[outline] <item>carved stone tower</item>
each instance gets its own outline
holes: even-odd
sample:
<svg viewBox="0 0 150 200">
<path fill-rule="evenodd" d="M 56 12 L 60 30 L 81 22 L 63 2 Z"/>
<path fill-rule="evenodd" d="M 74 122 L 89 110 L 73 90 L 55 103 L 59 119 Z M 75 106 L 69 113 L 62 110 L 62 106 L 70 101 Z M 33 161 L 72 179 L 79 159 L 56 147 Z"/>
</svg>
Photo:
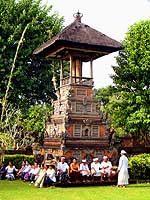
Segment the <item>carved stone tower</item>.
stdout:
<svg viewBox="0 0 150 200">
<path fill-rule="evenodd" d="M 43 56 L 48 57 L 51 59 L 59 59 L 61 64 L 60 71 L 60 87 L 56 90 L 57 100 L 53 102 L 54 112 L 50 119 L 46 124 L 46 128 L 47 134 L 44 140 L 44 147 L 48 153 L 50 153 L 55 156 L 59 156 L 64 155 L 68 158 L 75 157 L 82 159 L 102 155 L 104 150 L 109 149 L 109 143 L 108 139 L 109 133 L 107 130 L 106 125 L 107 125 L 105 116 L 98 110 L 98 103 L 94 98 L 92 93 L 93 83 L 93 60 L 118 50 L 122 49 L 121 44 L 98 31 L 82 23 L 81 20 L 82 15 L 79 12 L 74 15 L 75 21 L 64 29 L 64 30 L 35 50 L 34 53 Z M 90 72 L 90 77 L 83 77 L 83 63 L 88 61 Z M 70 68 L 68 77 L 64 77 L 64 63 L 69 63 Z"/>
</svg>

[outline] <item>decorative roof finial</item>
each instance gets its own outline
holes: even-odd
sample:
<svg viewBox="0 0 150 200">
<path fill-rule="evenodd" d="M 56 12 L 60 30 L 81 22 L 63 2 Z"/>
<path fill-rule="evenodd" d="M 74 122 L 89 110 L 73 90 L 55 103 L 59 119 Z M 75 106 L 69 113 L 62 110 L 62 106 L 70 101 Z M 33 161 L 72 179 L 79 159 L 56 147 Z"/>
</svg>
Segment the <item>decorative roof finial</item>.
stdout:
<svg viewBox="0 0 150 200">
<path fill-rule="evenodd" d="M 73 14 L 73 15 L 76 21 L 77 20 L 79 22 L 81 22 L 81 18 L 83 17 L 83 14 L 78 11 L 77 13 Z"/>
</svg>

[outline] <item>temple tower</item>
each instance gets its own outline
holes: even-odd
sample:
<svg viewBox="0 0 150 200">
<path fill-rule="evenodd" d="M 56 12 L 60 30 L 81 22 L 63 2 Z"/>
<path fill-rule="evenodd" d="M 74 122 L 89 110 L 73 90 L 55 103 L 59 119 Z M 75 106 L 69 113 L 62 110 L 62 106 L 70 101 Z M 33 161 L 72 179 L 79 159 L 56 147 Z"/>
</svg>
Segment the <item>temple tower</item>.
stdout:
<svg viewBox="0 0 150 200">
<path fill-rule="evenodd" d="M 92 91 L 93 87 L 93 61 L 98 58 L 108 54 L 122 49 L 122 45 L 118 42 L 112 39 L 98 31 L 82 23 L 81 20 L 82 14 L 78 12 L 74 16 L 75 19 L 73 23 L 68 26 L 61 32 L 34 51 L 34 54 L 50 58 L 51 59 L 58 59 L 60 62 L 60 86 L 56 89 L 57 100 L 53 102 L 54 112 L 49 121 L 46 122 L 46 129 L 47 133 L 44 140 L 44 147 L 47 153 L 57 156 L 65 155 L 67 158 L 76 157 L 81 159 L 85 158 L 89 159 L 95 156 L 102 155 L 104 150 L 109 149 L 109 133 L 107 129 L 107 122 L 106 117 L 98 108 L 98 103 L 94 98 Z M 88 63 L 90 71 L 90 77 L 83 77 L 83 65 L 84 61 Z M 64 63 L 69 65 L 69 77 L 64 77 Z"/>
</svg>

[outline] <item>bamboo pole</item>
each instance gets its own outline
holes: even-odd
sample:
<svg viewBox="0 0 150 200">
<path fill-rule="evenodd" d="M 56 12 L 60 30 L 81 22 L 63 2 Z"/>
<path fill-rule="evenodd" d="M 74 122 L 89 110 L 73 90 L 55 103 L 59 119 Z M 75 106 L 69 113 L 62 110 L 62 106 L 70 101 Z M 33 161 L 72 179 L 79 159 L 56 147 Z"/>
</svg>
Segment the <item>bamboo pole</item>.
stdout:
<svg viewBox="0 0 150 200">
<path fill-rule="evenodd" d="M 23 31 L 20 39 L 18 43 L 16 51 L 13 62 L 11 69 L 11 70 L 7 86 L 6 90 L 5 95 L 2 101 L 2 108 L 1 119 L 1 123 L 2 121 L 4 116 L 6 104 L 7 104 L 7 99 L 9 90 L 11 83 L 12 78 L 13 76 L 13 72 L 15 68 L 15 65 L 17 58 L 19 50 L 20 47 L 23 42 L 23 39 L 26 31 L 29 25 L 30 24 L 27 24 Z"/>
</svg>

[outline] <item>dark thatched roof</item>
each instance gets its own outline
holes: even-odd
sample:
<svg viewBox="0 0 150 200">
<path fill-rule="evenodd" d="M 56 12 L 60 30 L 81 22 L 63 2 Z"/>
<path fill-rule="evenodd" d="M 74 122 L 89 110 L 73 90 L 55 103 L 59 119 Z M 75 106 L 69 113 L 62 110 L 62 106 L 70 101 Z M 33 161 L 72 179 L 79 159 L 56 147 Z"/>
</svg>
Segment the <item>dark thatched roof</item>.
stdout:
<svg viewBox="0 0 150 200">
<path fill-rule="evenodd" d="M 81 57 L 83 61 L 88 61 L 108 54 L 122 49 L 123 48 L 121 44 L 115 40 L 96 30 L 85 24 L 84 24 L 77 20 L 76 20 L 55 36 L 47 41 L 47 42 L 43 44 L 33 52 L 34 54 L 53 58 L 59 57 L 67 59 L 70 54 L 74 54 L 79 57 Z"/>
</svg>

